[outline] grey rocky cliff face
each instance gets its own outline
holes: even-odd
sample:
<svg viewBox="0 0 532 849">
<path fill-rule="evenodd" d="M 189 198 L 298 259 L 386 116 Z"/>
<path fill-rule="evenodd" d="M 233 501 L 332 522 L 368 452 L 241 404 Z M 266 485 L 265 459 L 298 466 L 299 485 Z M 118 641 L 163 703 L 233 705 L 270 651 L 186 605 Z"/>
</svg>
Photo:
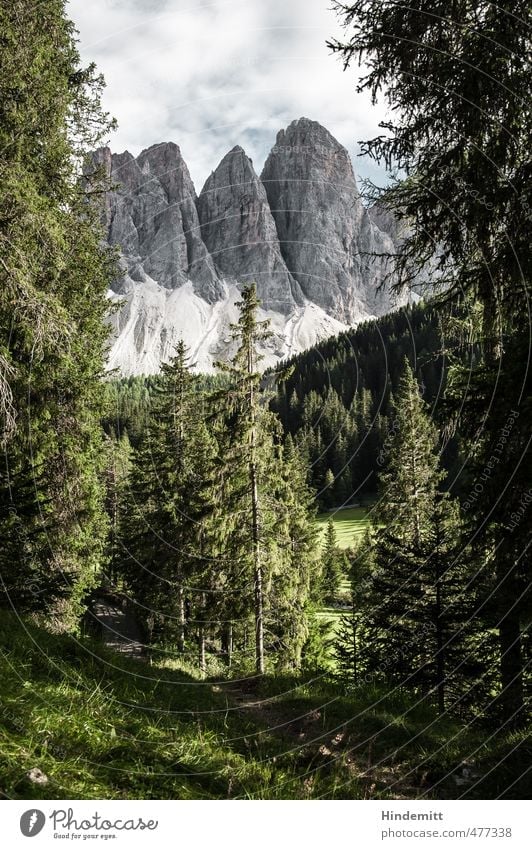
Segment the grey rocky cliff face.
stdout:
<svg viewBox="0 0 532 849">
<path fill-rule="evenodd" d="M 109 244 L 120 246 L 124 276 L 115 282 L 111 299 L 120 301 L 120 310 L 112 319 L 115 333 L 108 365 L 126 374 L 152 373 L 171 357 L 176 342 L 183 338 L 200 370 L 211 370 L 215 361 L 229 356 L 230 324 L 237 319 L 237 304 L 243 285 L 255 281 L 264 311 L 260 317 L 272 319 L 273 337 L 264 350 L 266 367 L 366 318 L 385 313 L 397 305 L 388 288 L 382 285 L 390 264 L 385 257 L 395 252 L 396 230 L 377 208 L 367 211 L 360 199 L 349 154 L 323 126 L 302 118 L 280 132 L 259 180 L 251 161 L 239 146 L 227 154 L 206 182 L 198 199 L 187 167 L 175 143 L 156 144 L 135 157 L 128 152 L 116 155 L 104 147 L 94 155 L 94 163 L 102 165 L 114 186 L 101 203 Z"/>
<path fill-rule="evenodd" d="M 202 237 L 220 275 L 226 279 L 242 284 L 256 282 L 259 296 L 264 307 L 285 314 L 292 312 L 295 306 L 303 303 L 303 296 L 299 285 L 289 273 L 281 253 L 275 222 L 270 211 L 265 189 L 255 172 L 252 163 L 241 147 L 237 146 L 227 154 L 207 180 L 197 202 Z"/>
<path fill-rule="evenodd" d="M 347 151 L 321 124 L 302 118 L 281 131 L 264 167 L 261 177 L 277 227 L 282 252 L 289 270 L 298 281 L 306 297 L 336 318 L 349 324 L 358 321 L 363 315 L 380 314 L 390 308 L 390 297 L 378 288 L 390 268 L 386 255 L 395 252 L 390 235 L 381 231 L 372 221 L 360 199 L 351 162 Z M 374 251 L 382 256 L 377 259 L 369 255 Z"/>
<path fill-rule="evenodd" d="M 378 229 L 389 236 L 396 245 L 401 239 L 401 233 L 405 228 L 390 211 L 377 201 L 372 206 L 368 207 L 368 213 L 372 221 Z"/>
<path fill-rule="evenodd" d="M 191 280 L 196 293 L 210 304 L 223 296 L 223 288 L 218 278 L 211 258 L 201 238 L 196 205 L 196 193 L 186 165 L 177 146 L 172 143 L 162 143 L 143 151 L 136 159 L 128 152 L 112 155 L 110 178 L 116 189 L 109 194 L 107 218 L 109 243 L 120 247 L 125 259 L 128 275 L 134 281 L 143 283 L 147 275 L 167 289 L 176 289 Z"/>
</svg>

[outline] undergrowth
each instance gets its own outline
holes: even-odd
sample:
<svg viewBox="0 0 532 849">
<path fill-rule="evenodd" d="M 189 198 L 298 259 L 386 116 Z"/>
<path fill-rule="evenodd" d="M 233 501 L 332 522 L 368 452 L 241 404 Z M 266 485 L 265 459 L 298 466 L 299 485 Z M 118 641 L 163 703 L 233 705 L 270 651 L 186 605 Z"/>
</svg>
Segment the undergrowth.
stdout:
<svg viewBox="0 0 532 849">
<path fill-rule="evenodd" d="M 203 681 L 174 661 L 154 665 L 115 654 L 96 641 L 52 634 L 3 610 L 0 616 L 0 794 L 5 798 L 161 799 L 456 798 L 528 797 L 529 789 L 525 772 L 530 762 L 530 744 L 526 736 L 468 728 L 449 718 L 438 718 L 431 706 L 398 692 L 389 694 L 369 686 L 347 696 L 326 676 L 289 674 L 242 679 L 213 678 Z M 35 783 L 27 775 L 36 768 L 47 777 L 46 783 Z"/>
</svg>

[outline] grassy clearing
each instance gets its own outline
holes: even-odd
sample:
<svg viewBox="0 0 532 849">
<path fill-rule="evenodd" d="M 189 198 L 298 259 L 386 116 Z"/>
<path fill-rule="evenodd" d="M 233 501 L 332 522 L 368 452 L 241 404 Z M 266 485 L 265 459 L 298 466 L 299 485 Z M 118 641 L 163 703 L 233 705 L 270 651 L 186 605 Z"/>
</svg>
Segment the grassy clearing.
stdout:
<svg viewBox="0 0 532 849">
<path fill-rule="evenodd" d="M 344 550 L 353 548 L 362 537 L 368 524 L 368 507 L 354 507 L 320 514 L 316 521 L 323 541 L 328 521 L 332 518 L 336 533 L 338 547 Z M 328 625 L 326 640 L 333 640 L 339 626 L 343 610 L 334 606 L 328 606 L 323 608 L 316 614 L 319 622 Z M 339 600 L 348 601 L 350 588 L 347 576 L 345 576 L 340 587 Z M 330 668 L 334 670 L 334 661 L 330 652 Z"/>
<path fill-rule="evenodd" d="M 353 547 L 360 539 L 364 533 L 368 523 L 368 515 L 367 508 L 363 507 L 354 507 L 352 508 L 342 509 L 321 514 L 317 518 L 316 522 L 323 538 L 328 521 L 332 518 L 336 532 L 338 547 L 345 550 Z"/>
<path fill-rule="evenodd" d="M 504 789 L 531 762 L 524 738 L 496 735 L 488 748 L 483 742 L 487 733 L 469 731 L 453 720 L 437 718 L 430 706 L 416 703 L 400 693 L 386 693 L 368 684 L 348 696 L 324 676 L 268 675 L 261 679 L 199 681 L 192 672 L 155 666 L 117 656 L 95 642 L 52 635 L 2 611 L 0 621 L 0 796 L 7 798 L 103 798 L 218 799 L 231 798 L 286 799 L 335 798 L 451 798 L 465 792 L 472 798 L 485 798 Z M 461 770 L 466 759 L 481 777 L 478 784 L 470 788 L 457 785 L 449 773 Z M 25 774 L 36 766 L 49 777 L 46 785 L 31 784 Z M 524 780 L 513 787 L 509 798 L 527 798 Z"/>
</svg>

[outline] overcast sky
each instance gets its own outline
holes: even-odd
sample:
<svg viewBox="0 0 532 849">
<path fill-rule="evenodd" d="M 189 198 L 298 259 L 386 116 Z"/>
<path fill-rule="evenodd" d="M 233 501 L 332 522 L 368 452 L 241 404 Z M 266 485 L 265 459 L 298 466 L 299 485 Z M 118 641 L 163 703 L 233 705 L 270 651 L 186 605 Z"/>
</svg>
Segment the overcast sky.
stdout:
<svg viewBox="0 0 532 849">
<path fill-rule="evenodd" d="M 110 142 L 115 153 L 127 149 L 135 155 L 149 145 L 166 140 L 179 144 L 198 191 L 225 153 L 237 143 L 244 147 L 259 173 L 278 130 L 302 115 L 322 123 L 350 150 L 357 174 L 377 178 L 378 173 L 372 163 L 357 157 L 357 141 L 375 134 L 384 115 L 382 107 L 372 107 L 369 98 L 355 93 L 357 68 L 344 73 L 339 59 L 331 55 L 324 41 L 341 30 L 327 0 L 103 0 L 70 0 L 68 10 L 80 33 L 80 48 L 84 61 L 95 61 L 107 80 L 105 106 L 117 119 L 120 127 Z"/>
</svg>

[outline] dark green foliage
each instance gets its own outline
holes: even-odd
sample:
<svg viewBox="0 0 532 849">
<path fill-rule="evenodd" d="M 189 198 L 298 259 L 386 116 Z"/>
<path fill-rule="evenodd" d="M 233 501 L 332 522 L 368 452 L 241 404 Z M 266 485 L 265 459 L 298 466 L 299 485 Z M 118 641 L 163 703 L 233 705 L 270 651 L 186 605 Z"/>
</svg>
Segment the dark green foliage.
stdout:
<svg viewBox="0 0 532 849">
<path fill-rule="evenodd" d="M 410 688 L 436 695 L 440 711 L 453 708 L 460 710 L 471 703 L 477 695 L 480 668 L 478 660 L 481 638 L 473 620 L 475 596 L 467 552 L 462 549 L 457 504 L 438 488 L 442 480 L 437 447 L 438 437 L 410 368 L 406 362 L 395 403 L 393 435 L 389 442 L 385 468 L 380 476 L 381 493 L 372 531 L 357 554 L 357 568 L 365 573 L 365 591 L 360 595 L 358 583 L 353 577 L 352 612 L 340 636 L 340 660 L 355 662 L 354 639 L 358 639 L 359 662 L 374 676 Z M 483 693 L 489 692 L 490 679 L 481 682 Z"/>
<path fill-rule="evenodd" d="M 500 690 L 497 704 L 505 721 L 519 723 L 525 720 L 523 647 L 530 620 L 530 537 L 525 519 L 512 526 L 511 514 L 526 512 L 530 486 L 530 434 L 532 419 L 530 400 L 530 305 L 532 224 L 531 181 L 532 114 L 526 103 L 530 80 L 529 53 L 530 6 L 523 0 L 493 4 L 485 0 L 458 0 L 451 5 L 420 0 L 406 7 L 391 0 L 359 0 L 351 4 L 334 4 L 347 28 L 345 42 L 331 44 L 348 66 L 354 58 L 363 60 L 369 71 L 359 82 L 359 90 L 387 98 L 392 118 L 384 124 L 382 135 L 362 145 L 372 158 L 405 172 L 406 179 L 394 183 L 379 200 L 386 208 L 408 222 L 407 238 L 395 268 L 401 282 L 407 282 L 433 258 L 435 245 L 439 246 L 437 263 L 446 301 L 463 304 L 464 318 L 459 336 L 474 340 L 480 355 L 466 373 L 459 361 L 452 370 L 449 414 L 466 438 L 465 454 L 473 457 L 466 465 L 463 496 L 470 517 L 469 531 L 478 556 L 478 566 L 490 585 L 483 608 L 488 614 L 485 626 L 498 625 L 499 637 Z M 508 502 L 502 494 L 512 492 Z"/>
<path fill-rule="evenodd" d="M 0 5 L 1 52 L 0 197 L 0 438 L 5 448 L 0 475 L 0 535 L 3 541 L 0 564 L 6 595 L 1 602 L 42 609 L 62 598 L 61 625 L 67 624 L 103 561 L 106 527 L 101 480 L 102 443 L 98 423 L 101 400 L 101 383 L 107 332 L 103 320 L 107 309 L 105 295 L 115 270 L 113 257 L 102 245 L 97 210 L 90 205 L 80 179 L 82 156 L 105 136 L 111 124 L 99 106 L 102 82 L 91 67 L 81 71 L 71 23 L 64 17 L 64 2 L 52 0 L 35 12 L 35 4 L 24 0 Z M 95 177 L 91 189 L 98 190 Z"/>
<path fill-rule="evenodd" d="M 532 502 L 530 435 L 532 418 L 530 376 L 523 382 L 522 366 L 528 354 L 528 342 L 524 332 L 507 337 L 501 359 L 479 368 L 467 377 L 464 368 L 458 363 L 453 367 L 448 395 L 448 413 L 454 417 L 461 409 L 460 424 L 463 452 L 467 457 L 461 488 L 462 513 L 465 532 L 470 541 L 477 578 L 478 600 L 477 618 L 482 621 L 487 634 L 498 632 L 498 654 L 500 673 L 496 686 L 497 697 L 492 706 L 493 718 L 519 725 L 525 722 L 532 689 L 532 670 L 527 652 L 530 638 L 531 609 L 530 506 Z M 485 669 L 498 662 L 487 657 Z"/>
<path fill-rule="evenodd" d="M 432 305 L 414 305 L 376 320 L 361 324 L 354 330 L 325 341 L 289 361 L 290 374 L 287 380 L 279 385 L 271 406 L 279 415 L 286 431 L 294 435 L 300 450 L 308 460 L 310 481 L 318 493 L 318 504 L 323 509 L 359 501 L 376 491 L 376 474 L 382 466 L 381 452 L 392 424 L 390 420 L 394 394 L 397 389 L 404 357 L 408 358 L 422 382 L 425 400 L 432 405 L 437 399 L 446 380 L 447 360 L 443 355 L 444 337 L 439 314 Z M 452 468 L 456 460 L 455 443 L 451 439 L 446 445 L 444 453 L 445 468 Z M 446 337 L 447 344 L 452 346 L 452 338 Z"/>
</svg>

